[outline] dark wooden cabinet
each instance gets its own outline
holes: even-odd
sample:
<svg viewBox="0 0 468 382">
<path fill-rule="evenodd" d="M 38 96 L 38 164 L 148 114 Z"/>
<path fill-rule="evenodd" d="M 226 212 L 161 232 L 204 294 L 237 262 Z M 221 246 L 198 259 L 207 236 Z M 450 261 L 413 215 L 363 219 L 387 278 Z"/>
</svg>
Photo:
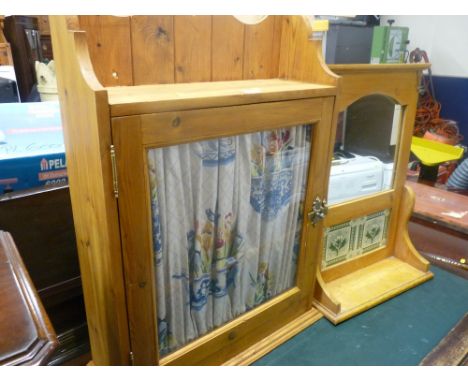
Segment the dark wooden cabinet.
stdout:
<svg viewBox="0 0 468 382">
<path fill-rule="evenodd" d="M 43 59 L 52 60 L 53 60 L 53 53 L 51 39 L 50 35 L 41 35 L 40 39 L 41 45 L 41 50 Z"/>
<path fill-rule="evenodd" d="M 89 344 L 81 281 L 68 186 L 49 188 L 39 188 L 31 190 L 20 191 L 0 196 L 0 229 L 8 231 L 12 234 L 28 271 L 60 340 L 60 347 L 50 360 L 57 364 L 57 359 L 65 361 L 89 350 Z"/>
<path fill-rule="evenodd" d="M 409 225 L 409 234 L 415 246 L 425 258 L 435 264 L 468 279 L 468 216 L 466 212 L 468 205 L 468 196 L 459 194 L 420 183 L 412 182 L 406 182 L 413 189 L 417 197 L 414 210 Z"/>
<path fill-rule="evenodd" d="M 32 89 L 36 82 L 35 65 L 35 61 L 42 61 L 42 56 L 40 47 L 39 30 L 39 25 L 36 17 L 26 16 L 10 16 L 5 18 L 4 23 L 4 33 L 7 40 L 10 43 L 12 52 L 14 65 L 20 96 L 22 102 L 28 101 Z"/>
<path fill-rule="evenodd" d="M 51 41 L 50 30 L 49 20 L 48 16 L 40 15 L 36 16 L 38 20 L 38 24 L 40 35 L 41 52 L 43 60 L 53 60 L 53 54 Z"/>
<path fill-rule="evenodd" d="M 56 290 L 65 288 L 65 282 L 69 285 L 66 289 L 70 294 L 72 285 L 80 286 L 79 280 L 80 276 L 73 222 L 68 187 L 39 189 L 20 191 L 0 196 L 0 228 L 11 232 L 27 267 L 33 281 L 40 295 L 45 297 L 45 304 L 49 303 L 48 299 L 57 294 Z"/>
<path fill-rule="evenodd" d="M 0 230 L 0 300 L 1 304 L 0 315 L 0 365 L 42 365 L 47 363 L 58 343 L 54 330 L 37 294 L 12 237 L 9 233 Z"/>
</svg>

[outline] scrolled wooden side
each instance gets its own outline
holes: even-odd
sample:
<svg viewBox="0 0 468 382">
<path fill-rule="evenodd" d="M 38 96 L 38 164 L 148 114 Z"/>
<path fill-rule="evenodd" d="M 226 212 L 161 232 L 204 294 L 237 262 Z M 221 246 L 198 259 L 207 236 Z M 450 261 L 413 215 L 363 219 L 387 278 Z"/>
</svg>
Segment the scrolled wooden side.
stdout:
<svg viewBox="0 0 468 382">
<path fill-rule="evenodd" d="M 279 77 L 289 79 L 332 85 L 338 85 L 339 77 L 329 69 L 324 60 L 322 54 L 322 39 L 312 39 L 313 31 L 311 20 L 305 16 L 283 16 L 282 23 L 281 45 L 279 67 Z"/>
<path fill-rule="evenodd" d="M 333 315 L 337 315 L 341 310 L 341 304 L 327 291 L 326 284 L 323 279 L 321 272 L 317 272 L 315 289 L 314 291 L 315 301 L 314 305 L 326 316 L 330 316 L 330 314 L 326 314 L 329 312 Z"/>
<path fill-rule="evenodd" d="M 409 236 L 408 225 L 410 219 L 414 208 L 415 200 L 415 193 L 407 184 L 404 188 L 402 200 L 400 207 L 399 220 L 397 226 L 395 250 L 395 256 L 403 260 L 414 267 L 424 272 L 429 272 L 430 263 L 421 255 L 419 253 L 414 246 Z"/>
<path fill-rule="evenodd" d="M 88 324 L 92 355 L 96 365 L 120 365 L 129 363 L 129 333 L 126 310 L 124 282 L 120 243 L 117 205 L 112 192 L 113 186 L 109 149 L 111 142 L 110 120 L 107 92 L 96 78 L 89 56 L 84 32 L 69 31 L 69 26 L 76 27 L 76 19 L 59 16 L 51 16 L 50 20 L 63 125 L 70 191 Z"/>
</svg>

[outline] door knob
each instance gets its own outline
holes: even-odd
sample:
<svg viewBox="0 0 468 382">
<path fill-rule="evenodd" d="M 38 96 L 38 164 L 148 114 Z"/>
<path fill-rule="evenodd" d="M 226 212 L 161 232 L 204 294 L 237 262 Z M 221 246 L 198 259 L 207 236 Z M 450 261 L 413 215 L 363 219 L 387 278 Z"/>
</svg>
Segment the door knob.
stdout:
<svg viewBox="0 0 468 382">
<path fill-rule="evenodd" d="M 320 221 L 324 219 L 328 212 L 328 207 L 324 198 L 323 200 L 318 196 L 317 196 L 314 201 L 312 207 L 312 211 L 309 212 L 307 216 L 308 216 L 309 221 L 313 223 L 311 224 L 314 226 Z"/>
</svg>

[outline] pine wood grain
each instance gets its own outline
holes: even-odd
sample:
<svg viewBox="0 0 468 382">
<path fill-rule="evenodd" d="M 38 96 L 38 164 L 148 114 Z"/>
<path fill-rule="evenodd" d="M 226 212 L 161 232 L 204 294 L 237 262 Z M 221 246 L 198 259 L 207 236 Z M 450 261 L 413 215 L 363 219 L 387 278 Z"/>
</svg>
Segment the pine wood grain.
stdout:
<svg viewBox="0 0 468 382">
<path fill-rule="evenodd" d="M 415 96 L 417 99 L 418 73 L 418 67 L 409 68 L 405 71 L 381 71 L 371 70 L 368 72 L 360 71 L 356 72 L 352 71 L 344 73 L 340 93 L 339 103 L 337 106 L 339 111 L 344 111 L 347 107 L 360 98 L 366 95 L 377 94 L 385 95 L 392 98 L 395 102 L 403 106 L 410 105 L 415 111 Z M 369 65 L 370 69 L 374 65 Z"/>
<path fill-rule="evenodd" d="M 325 194 L 326 188 L 326 178 L 323 170 L 328 164 L 328 159 L 326 155 L 323 155 L 324 149 L 328 144 L 331 130 L 329 127 L 332 121 L 334 102 L 334 98 L 328 97 L 323 99 L 321 114 L 321 120 L 312 127 L 312 140 L 309 169 L 308 172 L 308 181 L 304 203 L 304 211 L 312 211 L 314 199 L 318 196 Z M 299 258 L 297 268 L 297 286 L 305 290 L 313 291 L 316 280 L 316 272 L 310 272 L 311 269 L 317 269 L 318 265 L 318 255 L 321 251 L 321 241 L 323 226 L 323 222 L 313 225 L 304 213 L 302 233 L 301 251 L 310 251 L 315 255 L 306 257 Z M 313 293 L 307 293 L 307 308 L 312 307 L 313 299 Z"/>
<path fill-rule="evenodd" d="M 117 87 L 107 88 L 109 96 L 109 101 L 112 116 L 121 116 L 137 114 L 144 114 L 174 110 L 200 109 L 210 107 L 233 106 L 238 105 L 259 103 L 333 95 L 336 91 L 335 87 L 307 83 L 303 82 L 273 79 L 269 80 L 229 81 L 216 82 L 137 86 L 131 87 Z"/>
<path fill-rule="evenodd" d="M 388 241 L 390 250 L 397 254 L 396 246 L 402 243 L 403 241 L 399 242 L 398 238 L 404 239 L 408 250 L 418 257 L 417 266 L 422 262 L 425 269 L 428 270 L 428 262 L 418 255 L 408 236 L 408 230 L 407 226 L 414 206 L 414 193 L 409 189 L 405 185 L 407 173 L 407 167 L 410 155 L 410 150 L 416 112 L 416 107 L 418 100 L 418 88 L 420 81 L 421 72 L 417 70 L 411 73 L 411 77 L 404 80 L 403 75 L 400 79 L 400 84 L 406 84 L 396 91 L 406 100 L 399 102 L 402 106 L 402 116 L 400 130 L 397 143 L 395 158 L 393 181 L 393 187 L 397 192 L 391 208 L 394 211 L 399 211 L 399 214 L 391 214 L 388 229 Z M 404 232 L 399 234 L 398 231 L 404 227 Z M 393 98 L 398 98 L 396 93 Z M 407 206 L 403 209 L 401 206 Z M 411 255 L 411 259 L 415 258 Z"/>
<path fill-rule="evenodd" d="M 4 22 L 5 16 L 1 15 L 0 16 L 0 43 L 8 43 L 8 42 L 5 37 L 4 32 L 3 34 Z"/>
<path fill-rule="evenodd" d="M 131 34 L 133 71 L 134 81 L 134 85 L 168 83 L 175 83 L 174 60 L 174 16 L 131 16 Z"/>
<path fill-rule="evenodd" d="M 80 29 L 86 31 L 87 43 L 92 62 L 94 71 L 100 83 L 105 86 L 129 85 L 133 85 L 131 44 L 130 31 L 130 17 L 105 16 L 79 16 L 79 21 Z"/>
<path fill-rule="evenodd" d="M 244 55 L 244 34 L 245 26 L 240 22 L 231 16 L 214 16 L 212 19 L 212 71 L 211 81 L 220 81 L 243 80 Z"/>
<path fill-rule="evenodd" d="M 221 364 L 231 359 L 240 353 L 253 346 L 263 339 L 294 320 L 306 312 L 304 304 L 300 298 L 301 292 L 296 288 L 292 288 L 232 321 L 196 340 L 183 348 L 161 359 L 160 364 L 173 366 L 196 365 L 208 366 Z"/>
<path fill-rule="evenodd" d="M 366 196 L 342 203 L 330 206 L 329 208 L 329 212 L 324 220 L 325 226 L 333 226 L 347 221 L 357 217 L 358 216 L 364 216 L 376 212 L 381 211 L 392 205 L 395 197 L 395 190 L 388 190 L 367 196 Z"/>
<path fill-rule="evenodd" d="M 280 44 L 280 40 L 275 38 L 275 17 L 267 17 L 264 21 L 259 24 L 251 25 L 245 25 L 244 59 L 243 72 L 243 79 L 250 79 L 275 78 L 279 75 L 274 71 L 277 67 L 273 60 L 273 52 L 278 50 L 273 46 Z"/>
<path fill-rule="evenodd" d="M 276 102 L 228 107 L 209 108 L 205 109 L 141 115 L 142 144 L 146 146 L 159 147 L 212 139 L 218 137 L 237 135 L 292 126 L 301 124 L 318 122 L 321 118 L 322 99 L 310 99 Z M 221 125 L 218 120 L 224 121 Z"/>
<path fill-rule="evenodd" d="M 147 175 L 146 152 L 143 148 L 141 126 L 139 117 L 113 118 L 112 125 L 117 162 L 119 186 L 119 208 L 123 255 L 125 268 L 127 299 L 130 332 L 135 365 L 149 365 L 158 363 L 158 341 L 155 323 L 157 322 L 155 285 L 153 257 L 151 209 Z M 136 170 L 141 175 L 136 179 L 134 175 Z"/>
<path fill-rule="evenodd" d="M 67 169 L 78 250 L 92 355 L 96 365 L 124 365 L 129 363 L 129 331 L 127 317 L 117 206 L 112 190 L 112 174 L 109 150 L 111 139 L 109 112 L 107 93 L 95 77 L 87 49 L 86 38 L 82 32 L 69 32 L 67 23 L 74 21 L 60 16 L 51 16 L 50 21 L 56 67 L 67 160 Z"/>
<path fill-rule="evenodd" d="M 6 43 L 0 43 L 0 65 L 9 65 L 13 66 L 13 61 L 10 44 Z"/>
<path fill-rule="evenodd" d="M 150 84 L 161 83 L 274 78 L 279 77 L 335 85 L 339 78 L 327 68 L 321 56 L 321 41 L 311 41 L 312 27 L 307 18 L 300 16 L 269 16 L 262 23 L 255 25 L 244 25 L 231 16 L 138 16 L 124 17 L 102 16 L 80 16 L 80 28 L 88 31 L 91 57 L 98 79 L 105 86 L 132 84 Z"/>
<path fill-rule="evenodd" d="M 174 16 L 174 22 L 175 44 L 175 82 L 181 83 L 186 82 L 191 82 L 210 81 L 212 69 L 211 65 L 212 35 L 212 16 Z"/>
<path fill-rule="evenodd" d="M 223 364 L 223 366 L 248 366 L 291 338 L 323 317 L 321 313 L 315 309 L 312 309 L 305 313 L 262 340 L 261 340 L 252 346 Z"/>
<path fill-rule="evenodd" d="M 394 232 L 395 238 L 394 240 L 395 256 L 423 272 L 427 272 L 432 278 L 432 273 L 429 272 L 429 262 L 421 256 L 414 246 L 409 236 L 408 225 L 414 207 L 415 199 L 414 191 L 410 187 L 406 186 L 402 191 L 401 200 L 399 213 L 397 214 L 398 218 Z"/>
<path fill-rule="evenodd" d="M 389 256 L 389 251 L 387 247 L 383 247 L 369 252 L 364 255 L 351 258 L 321 270 L 321 275 L 326 283 L 328 283 L 341 277 L 343 277 L 368 266 L 373 264 L 386 258 Z"/>
<path fill-rule="evenodd" d="M 399 72 L 408 71 L 412 72 L 417 71 L 421 71 L 430 68 L 431 64 L 425 63 L 413 63 L 409 64 L 405 63 L 406 64 L 380 64 L 376 65 L 362 64 L 335 64 L 329 65 L 330 70 L 339 75 L 348 75 L 354 73 L 365 73 L 374 72 L 378 73 L 393 72 Z"/>
<path fill-rule="evenodd" d="M 338 279 L 327 284 L 327 289 L 335 299 L 341 303 L 341 309 L 339 313 L 335 314 L 330 311 L 326 305 L 318 304 L 317 307 L 327 318 L 335 324 L 342 322 L 387 300 L 432 278 L 432 274 L 420 271 L 405 262 L 393 257 L 388 257 L 383 260 Z"/>
<path fill-rule="evenodd" d="M 322 56 L 322 39 L 313 40 L 312 35 L 313 31 L 311 22 L 309 18 L 305 16 L 283 16 L 281 20 L 282 24 L 280 53 L 279 62 L 279 77 L 284 78 L 326 84 L 338 85 L 339 80 L 338 76 L 331 71 L 326 64 Z"/>
<path fill-rule="evenodd" d="M 318 269 L 316 277 L 316 285 L 314 289 L 314 299 L 313 303 L 321 312 L 325 311 L 329 312 L 329 316 L 335 316 L 339 314 L 341 310 L 341 303 L 336 300 L 331 294 L 329 289 L 327 288 L 325 280 L 323 278 L 323 273 Z"/>
</svg>

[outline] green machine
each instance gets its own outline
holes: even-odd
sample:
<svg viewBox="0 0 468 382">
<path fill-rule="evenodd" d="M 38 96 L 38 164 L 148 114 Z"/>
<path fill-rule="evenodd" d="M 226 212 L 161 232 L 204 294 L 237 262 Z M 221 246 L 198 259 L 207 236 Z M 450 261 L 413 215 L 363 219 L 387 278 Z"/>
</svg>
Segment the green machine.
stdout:
<svg viewBox="0 0 468 382">
<path fill-rule="evenodd" d="M 407 50 L 409 29 L 408 27 L 392 27 L 393 20 L 389 20 L 389 26 L 376 26 L 373 30 L 373 36 L 371 52 L 371 57 L 370 64 L 396 63 L 401 63 L 405 62 L 405 54 Z"/>
</svg>

